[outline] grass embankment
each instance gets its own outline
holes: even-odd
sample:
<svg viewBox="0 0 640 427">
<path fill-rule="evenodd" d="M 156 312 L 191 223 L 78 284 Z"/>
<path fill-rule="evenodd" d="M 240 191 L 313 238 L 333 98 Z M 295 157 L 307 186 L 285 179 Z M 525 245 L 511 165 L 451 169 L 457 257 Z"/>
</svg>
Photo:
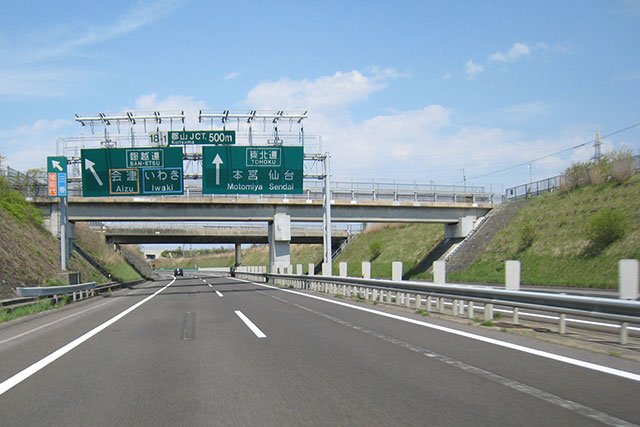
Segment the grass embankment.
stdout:
<svg viewBox="0 0 640 427">
<path fill-rule="evenodd" d="M 334 261 L 334 274 L 339 274 L 339 262 L 347 262 L 348 276 L 359 278 L 362 274 L 361 265 L 363 261 L 371 261 L 371 278 L 392 278 L 392 262 L 400 260 L 403 264 L 403 278 L 407 280 L 416 279 L 431 279 L 432 275 L 425 272 L 429 265 L 423 265 L 423 261 L 438 243 L 444 239 L 444 226 L 440 224 L 388 224 L 386 225 L 376 225 L 367 227 L 364 232 L 354 238 Z"/>
<path fill-rule="evenodd" d="M 21 286 L 51 286 L 67 284 L 61 280 L 59 241 L 44 228 L 42 212 L 29 202 L 18 192 L 12 189 L 4 178 L 0 176 L 0 299 L 17 297 L 14 288 Z M 77 230 L 78 240 L 81 246 L 90 252 L 117 278 L 123 280 L 131 280 L 141 277 L 104 243 L 100 234 L 85 229 L 80 225 Z M 87 262 L 75 253 L 70 260 L 70 271 L 80 272 L 82 281 L 95 281 L 100 284 L 109 281 Z M 49 299 L 30 306 L 21 307 L 14 310 L 0 310 L 0 321 L 4 321 L 43 310 L 51 307 Z M 63 299 L 58 306 L 67 302 Z"/>
<path fill-rule="evenodd" d="M 69 295 L 66 295 L 57 302 L 55 305 L 50 299 L 43 299 L 34 304 L 24 306 L 9 310 L 0 310 L 0 322 L 4 322 L 48 310 L 54 308 L 59 308 L 69 303 L 71 299 Z"/>
<path fill-rule="evenodd" d="M 81 223 L 76 224 L 76 234 L 77 244 L 101 265 L 111 274 L 114 281 L 132 281 L 142 278 L 124 259 L 119 253 L 113 250 L 112 246 L 107 244 L 102 233 L 92 230 L 87 224 Z M 98 273 L 99 277 L 90 279 L 92 281 L 103 282 L 108 280 Z"/>
<path fill-rule="evenodd" d="M 334 261 L 334 274 L 338 275 L 340 262 L 348 262 L 348 276 L 361 277 L 361 262 L 371 261 L 371 273 L 373 278 L 391 278 L 392 261 L 403 261 L 403 274 L 406 279 L 431 278 L 431 275 L 424 272 L 428 267 L 420 264 L 429 253 L 444 237 L 444 226 L 436 224 L 388 224 L 370 226 L 367 230 L 354 238 L 345 249 Z M 171 269 L 180 267 L 184 269 L 214 267 L 231 267 L 235 261 L 235 253 L 233 249 L 226 252 L 194 258 L 162 258 L 154 261 L 156 268 Z M 303 265 L 303 274 L 308 274 L 310 264 L 319 264 L 323 258 L 323 245 L 291 245 L 291 264 L 295 267 L 298 263 Z M 242 264 L 249 266 L 267 266 L 269 260 L 268 245 L 250 247 L 242 251 Z M 379 249 L 372 253 L 371 244 Z"/>
<path fill-rule="evenodd" d="M 0 176 L 0 298 L 11 298 L 16 296 L 14 289 L 20 286 L 45 286 L 63 284 L 59 279 L 60 263 L 59 242 L 43 226 L 43 217 L 41 211 L 26 201 L 20 193 L 10 188 L 5 179 Z M 97 271 L 82 259 L 73 256 L 70 261 L 71 270 L 80 272 L 83 280 L 92 281 L 102 277 Z"/>
<path fill-rule="evenodd" d="M 551 193 L 534 198 L 520 210 L 514 219 L 495 235 L 485 251 L 479 254 L 471 266 L 465 271 L 449 275 L 447 280 L 504 283 L 505 261 L 510 259 L 522 261 L 522 283 L 531 284 L 613 288 L 618 287 L 618 260 L 626 258 L 640 258 L 640 174 L 621 184 L 611 181 L 595 185 L 582 186 L 571 190 Z M 587 230 L 593 219 L 612 209 L 617 214 L 611 217 L 622 217 L 622 236 L 611 243 L 599 245 L 588 237 Z"/>
<path fill-rule="evenodd" d="M 173 269 L 177 267 L 185 269 L 192 269 L 196 267 L 202 268 L 221 267 L 230 267 L 234 265 L 235 261 L 235 250 L 231 249 L 225 252 L 190 258 L 161 258 L 153 261 L 157 269 Z M 322 259 L 322 245 L 291 245 L 291 261 L 292 265 L 303 264 L 304 274 L 308 273 L 308 263 L 316 263 Z M 267 266 L 269 259 L 268 245 L 255 246 L 242 250 L 242 264 L 249 266 Z"/>
</svg>

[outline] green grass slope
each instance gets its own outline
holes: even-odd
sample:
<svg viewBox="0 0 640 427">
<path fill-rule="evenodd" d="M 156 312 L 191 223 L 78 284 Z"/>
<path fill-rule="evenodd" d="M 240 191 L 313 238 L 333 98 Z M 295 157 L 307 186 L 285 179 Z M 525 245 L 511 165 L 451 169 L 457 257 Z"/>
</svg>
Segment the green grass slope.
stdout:
<svg viewBox="0 0 640 427">
<path fill-rule="evenodd" d="M 11 298 L 16 296 L 14 289 L 19 286 L 46 286 L 63 284 L 60 280 L 60 243 L 43 226 L 43 217 L 41 211 L 25 200 L 20 193 L 10 188 L 5 179 L 0 176 L 0 298 Z M 77 230 L 77 243 L 86 250 L 118 280 L 134 280 L 140 277 L 104 240 L 101 234 L 78 223 Z M 81 280 L 85 282 L 92 281 L 103 284 L 109 280 L 78 255 L 74 253 L 70 260 L 70 271 L 81 272 Z"/>
<path fill-rule="evenodd" d="M 371 226 L 364 232 L 356 236 L 334 261 L 334 274 L 338 274 L 340 262 L 348 262 L 348 275 L 355 277 L 361 277 L 361 262 L 366 261 L 372 262 L 372 278 L 391 278 L 392 261 L 402 261 L 405 279 L 425 278 L 432 277 L 423 271 L 428 267 L 419 264 L 444 237 L 444 227 L 439 224 L 393 224 Z M 162 258 L 154 261 L 156 267 L 172 269 L 178 267 L 184 268 L 205 267 L 231 267 L 235 261 L 235 251 L 231 250 L 228 252 L 192 258 Z M 295 267 L 298 263 L 303 265 L 303 274 L 308 274 L 310 264 L 317 264 L 323 260 L 323 245 L 291 245 L 291 264 Z M 267 266 L 269 259 L 268 246 L 262 245 L 242 250 L 242 264 L 248 266 Z M 370 254 L 370 245 L 375 242 L 379 242 L 381 250 L 375 257 Z"/>
<path fill-rule="evenodd" d="M 57 276 L 60 270 L 59 242 L 42 225 L 43 221 L 41 212 L 31 204 L 25 201 L 21 194 L 11 189 L 4 179 L 0 176 L 0 298 L 10 298 L 15 297 L 14 288 L 20 286 L 44 286 L 56 284 L 61 284 Z M 88 281 L 100 280 L 102 276 L 91 266 L 82 259 L 73 256 L 70 261 L 72 270 L 81 272 L 82 279 Z"/>
<path fill-rule="evenodd" d="M 626 258 L 640 258 L 640 175 L 637 174 L 625 183 L 619 184 L 611 181 L 600 184 L 581 187 L 570 191 L 549 193 L 533 199 L 521 209 L 511 222 L 495 235 L 484 252 L 478 254 L 472 265 L 463 272 L 450 274 L 447 280 L 504 283 L 504 262 L 511 259 L 522 261 L 522 284 L 557 285 L 614 288 L 618 286 L 618 260 Z M 623 237 L 604 247 L 596 248 L 588 238 L 585 230 L 594 217 L 609 209 L 613 209 L 623 216 L 624 230 Z M 532 237 L 525 243 L 527 236 Z"/>
<path fill-rule="evenodd" d="M 334 261 L 334 274 L 338 274 L 340 262 L 347 262 L 348 275 L 352 277 L 361 277 L 361 262 L 366 261 L 371 262 L 371 278 L 391 278 L 392 272 L 392 262 L 397 261 L 403 262 L 403 279 L 430 279 L 432 276 L 424 271 L 430 266 L 422 266 L 421 262 L 432 251 L 434 247 L 444 239 L 444 226 L 440 224 L 392 224 L 370 226 L 354 238 Z M 372 246 L 379 246 L 379 251 L 372 251 Z"/>
<path fill-rule="evenodd" d="M 140 274 L 138 274 L 130 264 L 125 261 L 121 254 L 114 251 L 112 245 L 107 244 L 102 233 L 92 230 L 87 224 L 79 223 L 76 226 L 76 243 L 110 273 L 114 281 L 133 281 L 141 278 Z M 98 279 L 91 279 L 92 281 L 103 282 L 108 279 L 101 275 Z"/>
<path fill-rule="evenodd" d="M 230 267 L 234 265 L 235 261 L 235 249 L 225 252 L 189 258 L 161 258 L 153 261 L 157 268 L 172 269 L 178 267 L 190 269 L 196 266 L 200 268 L 223 267 Z M 308 273 L 308 264 L 311 263 L 315 264 L 321 260 L 323 255 L 322 245 L 291 245 L 291 261 L 292 265 L 303 264 L 304 274 Z M 254 246 L 242 250 L 242 264 L 248 266 L 267 266 L 269 259 L 268 246 L 263 245 L 259 246 Z"/>
</svg>

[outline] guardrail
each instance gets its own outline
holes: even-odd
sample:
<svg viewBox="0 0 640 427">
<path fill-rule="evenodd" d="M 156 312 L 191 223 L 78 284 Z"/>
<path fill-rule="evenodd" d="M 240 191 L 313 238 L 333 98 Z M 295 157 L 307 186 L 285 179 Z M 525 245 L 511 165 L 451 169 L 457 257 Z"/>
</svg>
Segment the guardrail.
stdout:
<svg viewBox="0 0 640 427">
<path fill-rule="evenodd" d="M 136 284 L 143 283 L 146 279 L 140 279 L 135 281 L 125 282 L 111 282 L 97 286 L 95 282 L 90 282 L 78 285 L 62 286 L 36 287 L 17 287 L 16 290 L 21 297 L 15 298 L 0 300 L 0 309 L 10 310 L 35 303 L 41 297 L 51 297 L 57 305 L 59 295 L 72 294 L 74 301 L 91 296 L 95 296 L 114 289 L 131 286 Z"/>
<path fill-rule="evenodd" d="M 484 321 L 494 320 L 494 305 L 513 308 L 512 322 L 519 325 L 520 308 L 559 314 L 559 334 L 566 334 L 566 314 L 617 322 L 620 326 L 619 340 L 620 344 L 628 344 L 629 324 L 640 324 L 640 301 L 623 300 L 607 298 L 578 296 L 526 291 L 512 291 L 467 285 L 453 284 L 437 284 L 403 281 L 397 281 L 326 276 L 307 276 L 234 272 L 235 277 L 292 287 L 351 297 L 356 296 L 365 300 L 400 305 L 419 310 L 424 306 L 429 313 L 435 303 L 438 312 L 444 313 L 445 300 L 449 301 L 454 316 L 462 316 L 466 311 L 468 319 L 474 319 L 475 303 L 483 304 Z"/>
<path fill-rule="evenodd" d="M 19 296 L 24 297 L 34 297 L 58 295 L 73 294 L 73 300 L 76 301 L 76 294 L 78 293 L 82 294 L 84 292 L 88 294 L 88 292 L 96 287 L 96 282 L 89 282 L 76 285 L 58 286 L 36 287 L 17 287 L 16 290 Z"/>
</svg>

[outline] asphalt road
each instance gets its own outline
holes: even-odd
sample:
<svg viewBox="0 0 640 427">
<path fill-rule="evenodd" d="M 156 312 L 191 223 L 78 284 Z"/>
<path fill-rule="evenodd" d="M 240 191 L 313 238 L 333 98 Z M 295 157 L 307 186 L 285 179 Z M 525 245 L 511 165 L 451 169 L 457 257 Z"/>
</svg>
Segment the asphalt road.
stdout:
<svg viewBox="0 0 640 427">
<path fill-rule="evenodd" d="M 44 314 L 0 326 L 0 425 L 116 426 L 143 425 L 287 426 L 310 425 L 335 426 L 458 426 L 555 426 L 640 425 L 640 364 L 618 358 L 571 349 L 522 337 L 400 312 L 387 308 L 224 278 L 190 276 L 142 285 Z"/>
</svg>

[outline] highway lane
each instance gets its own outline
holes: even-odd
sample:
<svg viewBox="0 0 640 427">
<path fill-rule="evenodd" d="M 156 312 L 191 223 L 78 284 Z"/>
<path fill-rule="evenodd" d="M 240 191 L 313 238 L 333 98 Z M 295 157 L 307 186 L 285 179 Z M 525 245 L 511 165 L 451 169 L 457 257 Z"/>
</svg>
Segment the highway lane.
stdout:
<svg viewBox="0 0 640 427">
<path fill-rule="evenodd" d="M 184 277 L 162 290 L 171 281 L 148 283 L 133 291 L 126 291 L 0 329 L 1 382 L 161 290 L 137 308 L 0 395 L 0 414 L 5 425 L 453 425 L 620 425 L 640 423 L 637 401 L 640 381 L 599 372 L 359 310 L 293 292 L 228 278 L 206 278 Z M 635 363 L 489 331 L 485 335 L 617 368 L 638 375 L 640 367 Z M 420 317 L 421 322 L 478 332 L 478 328 Z M 392 309 L 360 305 L 376 311 L 399 314 Z M 249 328 L 238 313 L 248 319 L 264 336 Z M 334 300 L 340 304 L 359 305 L 343 300 Z"/>
</svg>

